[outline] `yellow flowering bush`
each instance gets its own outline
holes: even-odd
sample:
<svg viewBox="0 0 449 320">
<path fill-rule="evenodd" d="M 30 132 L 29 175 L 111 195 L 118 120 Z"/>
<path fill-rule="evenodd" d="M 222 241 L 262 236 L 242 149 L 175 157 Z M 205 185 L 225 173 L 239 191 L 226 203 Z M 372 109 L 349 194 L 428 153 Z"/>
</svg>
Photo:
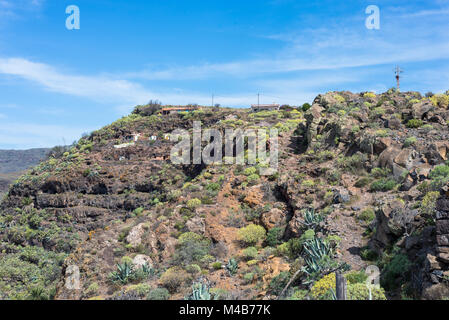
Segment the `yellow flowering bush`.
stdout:
<svg viewBox="0 0 449 320">
<path fill-rule="evenodd" d="M 328 293 L 331 288 L 335 291 L 336 282 L 336 278 L 335 273 L 332 273 L 325 276 L 315 283 L 312 288 L 310 294 L 313 299 L 317 300 L 322 299 L 324 299 L 326 294 Z"/>
<path fill-rule="evenodd" d="M 345 101 L 346 101 L 344 97 L 338 94 L 335 94 L 334 97 L 336 101 L 337 99 L 337 102 L 341 104 L 345 103 Z"/>
<path fill-rule="evenodd" d="M 375 98 L 376 96 L 377 95 L 372 92 L 367 92 L 362 96 L 365 98 Z"/>
<path fill-rule="evenodd" d="M 431 102 L 436 106 L 443 108 L 448 108 L 449 104 L 449 96 L 444 94 L 436 94 L 430 98 Z"/>
</svg>

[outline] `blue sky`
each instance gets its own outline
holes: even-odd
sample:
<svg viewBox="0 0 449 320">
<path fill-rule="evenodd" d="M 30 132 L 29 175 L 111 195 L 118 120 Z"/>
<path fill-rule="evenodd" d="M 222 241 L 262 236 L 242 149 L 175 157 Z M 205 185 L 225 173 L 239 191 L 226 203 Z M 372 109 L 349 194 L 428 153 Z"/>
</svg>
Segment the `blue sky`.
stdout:
<svg viewBox="0 0 449 320">
<path fill-rule="evenodd" d="M 202 1 L 146 0 L 0 0 L 0 148 L 15 148 L 47 147 L 72 142 L 84 133 L 97 129 L 130 112 L 134 106 L 156 98 L 166 104 L 211 103 L 211 95 L 215 93 L 215 102 L 225 106 L 248 106 L 257 101 L 257 93 L 261 93 L 261 103 L 300 104 L 311 101 L 317 94 L 332 90 L 371 91 L 382 92 L 395 85 L 393 69 L 397 63 L 404 69 L 402 90 L 443 92 L 449 89 L 449 1 L 438 0 L 428 1 L 372 1 L 216 0 Z M 367 5 L 377 5 L 380 9 L 380 30 L 368 30 L 365 26 Z M 80 10 L 81 30 L 66 30 L 67 5 L 77 5 Z"/>
</svg>

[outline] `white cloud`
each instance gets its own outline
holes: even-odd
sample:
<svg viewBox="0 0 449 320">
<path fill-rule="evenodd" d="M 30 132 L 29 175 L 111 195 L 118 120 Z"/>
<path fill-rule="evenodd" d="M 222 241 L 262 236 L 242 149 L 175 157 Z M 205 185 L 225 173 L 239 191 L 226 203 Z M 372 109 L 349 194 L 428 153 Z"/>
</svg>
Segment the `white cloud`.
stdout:
<svg viewBox="0 0 449 320">
<path fill-rule="evenodd" d="M 0 0 L 0 17 L 7 18 L 7 17 L 12 18 L 16 18 L 20 16 L 23 12 L 28 11 L 33 11 L 40 10 L 44 4 L 45 0 L 13 0 L 15 1 L 9 0 Z"/>
<path fill-rule="evenodd" d="M 401 14 L 401 18 L 412 18 L 430 16 L 434 16 L 436 15 L 441 16 L 445 16 L 449 15 L 449 8 L 440 8 L 442 9 L 424 10 L 418 11 L 416 12 L 406 13 L 402 15 Z"/>
<path fill-rule="evenodd" d="M 123 80 L 116 80 L 103 76 L 89 76 L 71 75 L 68 73 L 61 72 L 46 64 L 33 62 L 22 58 L 0 58 L 0 73 L 8 75 L 15 76 L 38 83 L 48 90 L 55 92 L 89 98 L 99 102 L 116 102 L 117 100 L 129 103 L 143 103 L 151 97 L 152 93 L 144 89 L 138 84 Z"/>
<path fill-rule="evenodd" d="M 212 97 L 208 94 L 191 92 L 180 90 L 169 90 L 156 92 L 148 90 L 138 83 L 126 80 L 118 80 L 114 78 L 103 75 L 94 75 L 90 76 L 80 75 L 71 75 L 60 71 L 53 67 L 46 64 L 33 62 L 22 58 L 0 58 L 0 74 L 18 77 L 30 81 L 37 83 L 45 88 L 46 90 L 75 96 L 88 98 L 101 103 L 113 103 L 118 106 L 114 109 L 121 114 L 126 114 L 130 112 L 134 105 L 146 103 L 151 99 L 157 99 L 167 104 L 180 104 L 195 103 L 209 105 Z M 236 106 L 248 105 L 254 102 L 254 93 L 242 93 L 220 97 L 217 96 L 216 102 L 223 105 Z"/>
<path fill-rule="evenodd" d="M 348 68 L 366 67 L 387 64 L 392 64 L 410 62 L 428 61 L 438 59 L 443 59 L 449 57 L 449 43 L 444 41 L 435 42 L 430 39 L 426 41 L 420 41 L 415 39 L 414 43 L 402 44 L 388 42 L 383 38 L 372 38 L 360 36 L 356 39 L 337 39 L 329 34 L 329 38 L 317 41 L 309 45 L 299 45 L 289 50 L 282 56 L 264 59 L 258 59 L 216 64 L 209 63 L 200 65 L 183 67 L 175 67 L 162 70 L 150 70 L 125 74 L 121 76 L 129 78 L 151 80 L 189 80 L 215 78 L 230 76 L 239 78 L 252 77 L 269 74 L 320 70 L 332 70 Z"/>
</svg>

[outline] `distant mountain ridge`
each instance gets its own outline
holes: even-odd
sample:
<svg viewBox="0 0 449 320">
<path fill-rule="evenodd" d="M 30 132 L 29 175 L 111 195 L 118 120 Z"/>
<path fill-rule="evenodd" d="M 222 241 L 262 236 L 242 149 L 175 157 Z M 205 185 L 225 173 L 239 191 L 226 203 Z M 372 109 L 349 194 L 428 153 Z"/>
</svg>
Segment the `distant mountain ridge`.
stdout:
<svg viewBox="0 0 449 320">
<path fill-rule="evenodd" d="M 22 171 L 28 169 L 28 168 L 37 164 L 46 157 L 50 149 L 46 148 L 34 148 L 36 149 L 20 150 L 0 150 L 0 173 L 4 174 Z"/>
<path fill-rule="evenodd" d="M 21 150 L 0 150 L 0 200 L 3 193 L 7 192 L 10 183 L 16 179 L 25 172 L 24 171 L 36 165 L 41 161 L 45 159 L 51 149 L 45 148 L 33 148 L 35 149 Z"/>
</svg>

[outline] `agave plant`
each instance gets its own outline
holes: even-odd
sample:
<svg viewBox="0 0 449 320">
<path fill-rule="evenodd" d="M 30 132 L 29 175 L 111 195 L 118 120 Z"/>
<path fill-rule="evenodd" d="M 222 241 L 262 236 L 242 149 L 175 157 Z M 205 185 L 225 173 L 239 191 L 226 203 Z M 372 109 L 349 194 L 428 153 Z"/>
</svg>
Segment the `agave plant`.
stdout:
<svg viewBox="0 0 449 320">
<path fill-rule="evenodd" d="M 329 243 L 321 238 L 314 238 L 304 243 L 304 252 L 306 253 L 307 257 L 314 259 L 319 260 L 325 256 L 330 256 L 334 253 L 333 252 L 332 248 Z"/>
<path fill-rule="evenodd" d="M 330 300 L 337 300 L 336 290 L 335 292 L 335 290 L 331 288 L 330 291 Z"/>
<path fill-rule="evenodd" d="M 331 257 L 333 254 L 333 250 L 329 243 L 324 240 L 320 238 L 315 238 L 310 240 L 305 243 L 303 248 L 305 256 L 304 258 L 305 264 L 303 270 L 306 274 L 310 275 L 315 274 L 322 271 L 323 267 L 322 262 L 325 257 Z"/>
<path fill-rule="evenodd" d="M 117 270 L 113 272 L 110 274 L 110 278 L 115 282 L 121 282 L 119 283 L 125 284 L 133 278 L 133 276 L 134 272 L 133 267 L 130 263 L 126 262 L 125 262 L 121 264 L 117 264 Z"/>
<path fill-rule="evenodd" d="M 142 273 L 148 276 L 152 275 L 154 274 L 154 270 L 150 264 L 146 263 L 144 263 L 141 267 L 141 269 Z"/>
<path fill-rule="evenodd" d="M 303 217 L 304 217 L 304 221 L 301 223 L 304 224 L 308 229 L 312 229 L 315 230 L 318 226 L 323 220 L 323 218 L 318 212 L 317 214 L 313 208 L 310 208 L 305 210 Z"/>
<path fill-rule="evenodd" d="M 154 275 L 155 274 L 155 270 L 154 269 L 150 264 L 146 263 L 144 263 L 141 267 L 136 270 L 133 270 L 133 274 L 132 276 L 133 280 L 144 279 L 148 278 Z"/>
<path fill-rule="evenodd" d="M 230 275 L 232 276 L 236 274 L 238 269 L 238 265 L 237 261 L 233 258 L 231 258 L 228 263 L 227 262 L 226 268 Z"/>
<path fill-rule="evenodd" d="M 189 300 L 212 300 L 212 297 L 210 293 L 210 287 L 208 283 L 198 282 L 197 282 L 192 285 L 192 292 L 189 296 L 184 299 Z"/>
</svg>

